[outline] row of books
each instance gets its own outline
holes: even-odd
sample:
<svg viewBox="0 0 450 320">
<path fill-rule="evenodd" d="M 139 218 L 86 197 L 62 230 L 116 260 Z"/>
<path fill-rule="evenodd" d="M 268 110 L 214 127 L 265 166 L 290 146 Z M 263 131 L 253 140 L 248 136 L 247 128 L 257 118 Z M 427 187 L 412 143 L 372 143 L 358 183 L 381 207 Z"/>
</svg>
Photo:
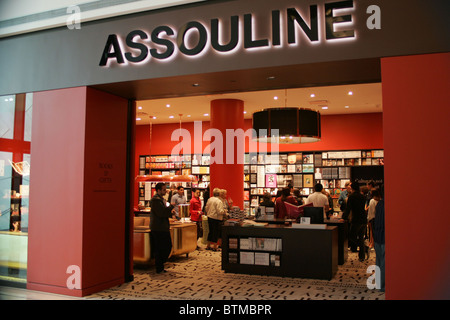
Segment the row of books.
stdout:
<svg viewBox="0 0 450 320">
<path fill-rule="evenodd" d="M 251 153 L 244 153 L 244 164 L 299 164 L 303 163 L 320 165 L 322 163 L 322 159 L 346 159 L 369 158 L 384 158 L 384 150 L 358 150 L 354 151 L 339 151 L 317 152 L 309 152 L 305 153 L 301 152 L 279 154 Z M 165 155 L 143 156 L 145 162 L 149 163 L 162 162 L 192 162 L 193 165 L 208 165 L 211 159 L 209 154 L 190 154 L 188 155 Z"/>
<path fill-rule="evenodd" d="M 230 263 L 237 263 L 251 265 L 271 266 L 278 267 L 280 266 L 280 254 L 275 254 L 260 252 L 240 252 L 239 254 L 236 252 L 229 252 L 228 261 Z M 239 256 L 239 260 L 238 259 Z"/>
<path fill-rule="evenodd" d="M 229 249 L 251 250 L 264 251 L 274 251 L 274 252 L 282 250 L 282 238 L 255 238 L 251 237 L 247 238 L 231 238 L 231 236 L 228 240 Z"/>
</svg>

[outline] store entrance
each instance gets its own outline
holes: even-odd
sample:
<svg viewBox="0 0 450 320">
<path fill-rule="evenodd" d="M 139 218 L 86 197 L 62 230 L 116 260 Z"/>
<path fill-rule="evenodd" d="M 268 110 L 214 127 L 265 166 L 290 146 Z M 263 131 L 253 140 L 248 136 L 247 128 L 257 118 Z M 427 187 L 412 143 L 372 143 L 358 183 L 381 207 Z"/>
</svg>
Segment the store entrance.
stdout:
<svg viewBox="0 0 450 320">
<path fill-rule="evenodd" d="M 200 188 L 200 200 L 210 183 L 208 154 L 187 153 L 185 158 L 174 158 L 172 152 L 178 142 L 170 139 L 173 133 L 181 127 L 191 133 L 191 144 L 195 144 L 194 129 L 195 121 L 203 123 L 202 134 L 209 128 L 210 102 L 215 99 L 241 99 L 245 105 L 245 129 L 251 128 L 251 116 L 254 111 L 264 108 L 294 106 L 314 109 L 321 112 L 323 121 L 323 140 L 318 144 L 282 145 L 279 152 L 284 158 L 296 153 L 301 161 L 290 166 L 287 162 L 277 172 L 266 171 L 266 163 L 247 163 L 244 167 L 244 211 L 253 217 L 264 193 L 269 192 L 274 199 L 278 189 L 292 184 L 299 192 L 303 203 L 313 191 L 314 183 L 322 183 L 330 196 L 333 210 L 337 215 L 341 214 L 338 200 L 346 181 L 352 181 L 352 175 L 358 176 L 359 183 L 364 187 L 371 180 L 376 180 L 379 186 L 383 183 L 383 154 L 382 105 L 379 61 L 366 61 L 354 61 L 353 65 L 347 62 L 305 66 L 294 66 L 290 73 L 282 68 L 219 74 L 211 82 L 211 75 L 194 76 L 189 78 L 162 79 L 165 85 L 158 84 L 158 88 L 151 87 L 153 80 L 132 84 L 102 86 L 102 88 L 125 94 L 132 88 L 144 97 L 135 101 L 136 112 L 135 165 L 134 176 L 147 175 L 173 175 L 194 174 L 198 181 L 194 183 L 167 183 L 168 188 L 182 184 L 187 202 L 191 199 L 194 188 Z M 149 210 L 149 201 L 154 192 L 156 182 L 136 183 L 132 201 L 135 209 Z M 358 152 L 357 156 L 345 158 L 333 158 L 335 154 L 347 151 Z M 265 186 L 267 174 L 276 175 L 276 187 Z M 248 87 L 233 78 L 243 74 L 248 79 L 265 78 L 247 82 Z M 149 257 L 148 253 L 132 259 L 138 264 Z M 142 240 L 134 248 L 135 253 L 142 249 Z M 264 176 L 258 184 L 258 167 Z M 296 77 L 296 70 L 302 70 L 303 77 Z M 208 240 L 200 238 L 198 244 L 205 245 Z M 311 175 L 312 179 L 305 187 L 305 179 Z M 144 212 L 134 212 L 142 217 L 149 215 Z M 311 73 L 312 69 L 317 69 L 321 76 Z M 247 144 L 245 154 L 250 158 Z M 322 177 L 314 175 L 318 170 Z M 209 80 L 202 83 L 202 77 Z M 362 175 L 357 170 L 364 169 Z M 261 103 L 261 96 L 266 100 Z M 178 87 L 181 93 L 175 92 Z"/>
</svg>

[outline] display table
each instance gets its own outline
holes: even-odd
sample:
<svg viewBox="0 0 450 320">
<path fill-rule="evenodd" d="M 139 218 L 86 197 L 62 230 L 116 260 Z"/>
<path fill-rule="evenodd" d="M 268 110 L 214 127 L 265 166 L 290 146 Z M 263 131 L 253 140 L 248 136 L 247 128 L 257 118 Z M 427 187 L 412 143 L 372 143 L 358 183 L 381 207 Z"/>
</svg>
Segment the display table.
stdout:
<svg viewBox="0 0 450 320">
<path fill-rule="evenodd" d="M 149 227 L 149 215 L 144 215 L 142 214 L 134 218 L 133 253 L 133 261 L 137 264 L 150 264 L 152 260 L 153 256 L 152 252 L 151 231 Z M 170 232 L 172 243 L 172 250 L 170 256 L 175 255 L 186 254 L 187 257 L 190 252 L 196 251 L 197 245 L 197 227 L 195 223 L 189 222 L 174 222 L 170 224 Z"/>
<path fill-rule="evenodd" d="M 338 228 L 334 226 L 328 226 L 324 229 L 300 229 L 280 225 L 270 224 L 265 227 L 222 226 L 222 269 L 226 272 L 290 277 L 324 279 L 331 280 L 337 272 L 338 260 Z"/>
</svg>

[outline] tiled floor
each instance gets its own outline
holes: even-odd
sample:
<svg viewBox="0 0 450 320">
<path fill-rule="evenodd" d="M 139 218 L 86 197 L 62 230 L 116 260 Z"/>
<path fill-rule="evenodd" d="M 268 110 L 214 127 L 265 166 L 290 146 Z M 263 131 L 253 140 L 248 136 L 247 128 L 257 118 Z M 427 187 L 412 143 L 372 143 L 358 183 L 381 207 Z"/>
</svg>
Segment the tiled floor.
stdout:
<svg viewBox="0 0 450 320">
<path fill-rule="evenodd" d="M 369 265 L 374 263 L 374 253 L 369 259 L 362 263 L 358 261 L 357 254 L 349 253 L 349 259 L 345 264 L 339 267 L 336 275 L 331 281 L 321 280 L 245 275 L 224 273 L 221 269 L 221 253 L 203 250 L 190 253 L 189 258 L 183 257 L 173 257 L 167 264 L 168 273 L 159 275 L 154 272 L 154 268 L 135 269 L 135 280 L 82 298 L 73 297 L 23 289 L 0 286 L 0 300 L 136 300 L 230 300 L 234 299 L 251 300 L 385 300 L 384 294 L 376 290 L 369 290 L 366 285 L 368 275 L 366 270 Z"/>
</svg>

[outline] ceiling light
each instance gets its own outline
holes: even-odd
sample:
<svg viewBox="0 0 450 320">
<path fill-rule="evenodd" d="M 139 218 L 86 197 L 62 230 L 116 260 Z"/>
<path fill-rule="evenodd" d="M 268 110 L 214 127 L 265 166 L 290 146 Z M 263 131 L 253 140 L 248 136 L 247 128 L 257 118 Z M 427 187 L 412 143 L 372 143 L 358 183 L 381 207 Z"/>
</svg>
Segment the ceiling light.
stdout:
<svg viewBox="0 0 450 320">
<path fill-rule="evenodd" d="M 155 119 L 158 117 L 154 116 L 151 118 Z"/>
<path fill-rule="evenodd" d="M 172 116 L 169 116 L 169 118 L 174 118 L 173 114 Z"/>
<path fill-rule="evenodd" d="M 278 97 L 276 96 L 275 95 L 274 100 L 278 100 Z"/>
<path fill-rule="evenodd" d="M 349 90 L 348 95 L 353 95 L 353 93 L 354 92 L 350 91 Z"/>
<path fill-rule="evenodd" d="M 209 114 L 207 113 L 205 113 L 204 116 L 209 116 Z"/>
<path fill-rule="evenodd" d="M 346 107 L 345 105 L 345 108 L 349 108 L 348 104 Z"/>
<path fill-rule="evenodd" d="M 197 87 L 200 85 L 198 83 L 194 83 L 193 85 L 192 83 L 192 86 Z"/>
<path fill-rule="evenodd" d="M 170 104 L 166 104 L 166 107 L 169 108 L 170 106 Z"/>
<path fill-rule="evenodd" d="M 246 111 L 242 112 L 245 114 L 248 112 Z"/>
<path fill-rule="evenodd" d="M 141 110 L 143 108 L 140 106 L 138 106 L 138 109 Z"/>
<path fill-rule="evenodd" d="M 311 98 L 315 97 L 315 94 L 311 94 L 310 96 Z"/>
<path fill-rule="evenodd" d="M 140 121 L 142 119 L 138 117 L 138 118 L 135 119 L 138 121 Z"/>
<path fill-rule="evenodd" d="M 326 110 L 327 108 L 328 110 L 328 106 L 322 106 L 322 109 Z"/>
<path fill-rule="evenodd" d="M 191 117 L 191 115 L 187 115 L 187 117 Z"/>
<path fill-rule="evenodd" d="M 256 135 L 253 137 L 256 141 L 268 143 L 303 143 L 320 141 L 321 137 L 321 122 L 320 113 L 311 109 L 295 108 L 271 108 L 253 113 L 253 128 Z M 272 130 L 278 130 L 278 135 L 276 135 L 277 132 Z"/>
</svg>

